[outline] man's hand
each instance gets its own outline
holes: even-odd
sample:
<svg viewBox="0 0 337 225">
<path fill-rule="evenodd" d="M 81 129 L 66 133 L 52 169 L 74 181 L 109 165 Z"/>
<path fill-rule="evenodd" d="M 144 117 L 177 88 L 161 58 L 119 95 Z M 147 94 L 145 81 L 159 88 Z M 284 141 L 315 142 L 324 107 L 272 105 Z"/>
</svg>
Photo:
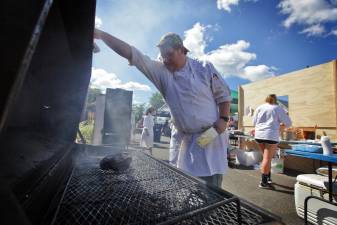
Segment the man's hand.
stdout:
<svg viewBox="0 0 337 225">
<path fill-rule="evenodd" d="M 226 123 L 224 120 L 219 118 L 214 124 L 216 130 L 219 134 L 223 133 L 226 129 L 227 125 L 227 121 Z"/>
<path fill-rule="evenodd" d="M 131 46 L 125 42 L 103 31 L 96 28 L 95 27 L 94 34 L 94 38 L 102 40 L 105 44 L 118 54 L 123 57 L 131 61 L 132 53 Z"/>
<path fill-rule="evenodd" d="M 104 32 L 103 31 L 96 28 L 95 27 L 94 34 L 94 38 L 97 39 L 102 39 L 103 34 Z"/>
</svg>

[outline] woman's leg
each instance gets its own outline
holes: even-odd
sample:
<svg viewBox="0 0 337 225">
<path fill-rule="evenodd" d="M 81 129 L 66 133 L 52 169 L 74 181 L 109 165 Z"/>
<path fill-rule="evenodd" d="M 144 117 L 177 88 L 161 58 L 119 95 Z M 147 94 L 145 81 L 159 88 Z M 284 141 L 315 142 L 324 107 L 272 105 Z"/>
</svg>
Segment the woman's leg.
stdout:
<svg viewBox="0 0 337 225">
<path fill-rule="evenodd" d="M 265 147 L 266 147 L 264 143 L 259 143 L 259 148 L 262 154 L 264 160 L 264 155 Z M 262 170 L 263 164 L 263 159 L 260 165 L 260 169 L 262 174 L 263 174 L 263 168 Z"/>
<path fill-rule="evenodd" d="M 269 187 L 269 183 L 271 183 L 270 174 L 271 166 L 271 162 L 272 158 L 274 155 L 277 148 L 277 144 L 265 144 L 265 148 L 263 152 L 263 160 L 261 164 L 261 174 L 262 172 L 261 178 L 261 182 L 259 186 L 265 188 Z M 267 181 L 270 180 L 269 182 Z"/>
<path fill-rule="evenodd" d="M 257 144 L 259 145 L 259 150 L 261 151 L 262 155 L 264 154 L 265 146 L 265 145 L 266 144 L 262 143 Z"/>
<path fill-rule="evenodd" d="M 277 144 L 267 144 L 266 143 L 265 148 L 263 155 L 263 160 L 261 166 L 261 172 L 264 174 L 269 174 L 271 167 L 271 161 L 275 153 L 277 148 Z"/>
</svg>

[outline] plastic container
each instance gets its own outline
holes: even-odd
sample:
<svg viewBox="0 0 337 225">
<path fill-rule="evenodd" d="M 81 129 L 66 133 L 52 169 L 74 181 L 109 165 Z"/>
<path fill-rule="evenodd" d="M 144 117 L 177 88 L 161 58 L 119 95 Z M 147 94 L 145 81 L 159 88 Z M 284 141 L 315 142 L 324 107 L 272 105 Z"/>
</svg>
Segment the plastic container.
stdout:
<svg viewBox="0 0 337 225">
<path fill-rule="evenodd" d="M 277 174 L 285 172 L 284 171 L 284 159 L 282 158 L 272 158 L 271 165 L 271 173 Z"/>
<path fill-rule="evenodd" d="M 332 155 L 333 153 L 332 146 L 330 142 L 330 138 L 327 136 L 322 136 L 321 139 L 321 143 L 323 151 L 323 155 Z"/>
</svg>

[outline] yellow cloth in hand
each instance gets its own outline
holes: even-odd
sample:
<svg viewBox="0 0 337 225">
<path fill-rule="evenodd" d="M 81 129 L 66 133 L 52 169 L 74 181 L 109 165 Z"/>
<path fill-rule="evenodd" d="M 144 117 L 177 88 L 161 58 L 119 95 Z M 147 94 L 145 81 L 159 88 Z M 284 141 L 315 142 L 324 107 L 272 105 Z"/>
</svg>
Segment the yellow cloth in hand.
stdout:
<svg viewBox="0 0 337 225">
<path fill-rule="evenodd" d="M 197 140 L 198 145 L 203 148 L 211 142 L 218 136 L 218 132 L 212 127 L 208 129 L 200 135 L 200 136 Z"/>
</svg>

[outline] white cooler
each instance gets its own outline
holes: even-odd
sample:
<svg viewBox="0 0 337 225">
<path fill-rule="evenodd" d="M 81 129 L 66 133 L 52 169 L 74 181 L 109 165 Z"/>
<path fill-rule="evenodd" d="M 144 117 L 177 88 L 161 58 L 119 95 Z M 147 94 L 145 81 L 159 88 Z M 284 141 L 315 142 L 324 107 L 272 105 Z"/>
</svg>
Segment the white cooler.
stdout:
<svg viewBox="0 0 337 225">
<path fill-rule="evenodd" d="M 296 209 L 298 216 L 304 218 L 304 201 L 307 196 L 315 196 L 322 197 L 328 201 L 328 193 L 323 194 L 323 190 L 327 190 L 328 184 L 328 177 L 316 174 L 303 174 L 297 176 L 297 182 L 295 185 L 295 203 Z M 308 202 L 308 221 L 314 224 L 335 225 L 337 225 L 337 206 L 332 205 L 322 201 L 315 199 L 310 199 Z M 335 183 L 333 187 L 334 193 L 337 194 L 337 184 Z M 333 198 L 335 204 L 337 198 L 335 195 Z"/>
</svg>

